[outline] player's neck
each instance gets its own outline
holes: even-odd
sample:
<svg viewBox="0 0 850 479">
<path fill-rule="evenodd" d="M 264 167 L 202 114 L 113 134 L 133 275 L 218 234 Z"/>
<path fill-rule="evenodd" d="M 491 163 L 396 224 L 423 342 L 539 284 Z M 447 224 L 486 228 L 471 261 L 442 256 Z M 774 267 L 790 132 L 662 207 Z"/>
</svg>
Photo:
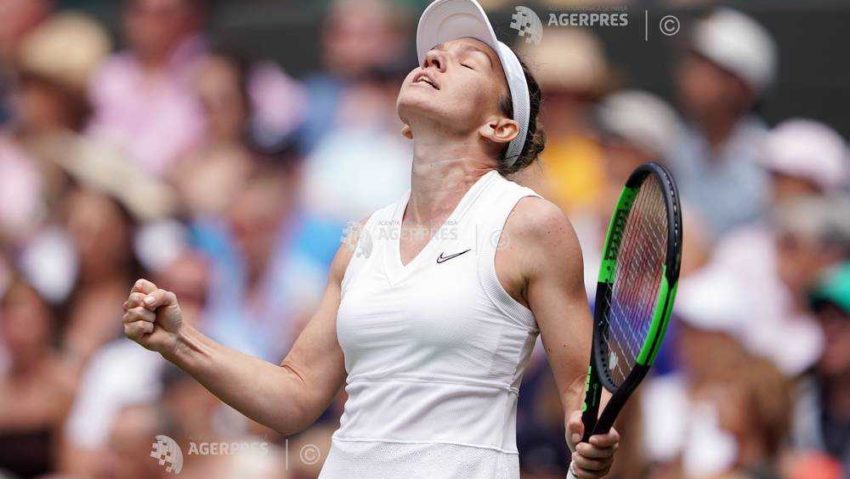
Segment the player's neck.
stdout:
<svg viewBox="0 0 850 479">
<path fill-rule="evenodd" d="M 405 215 L 405 219 L 417 224 L 441 223 L 449 216 L 464 195 L 479 178 L 494 168 L 493 160 L 472 141 L 455 140 L 447 139 L 445 134 L 435 134 L 428 132 L 417 131 L 414 137 L 414 156 L 411 177 L 411 195 Z"/>
</svg>

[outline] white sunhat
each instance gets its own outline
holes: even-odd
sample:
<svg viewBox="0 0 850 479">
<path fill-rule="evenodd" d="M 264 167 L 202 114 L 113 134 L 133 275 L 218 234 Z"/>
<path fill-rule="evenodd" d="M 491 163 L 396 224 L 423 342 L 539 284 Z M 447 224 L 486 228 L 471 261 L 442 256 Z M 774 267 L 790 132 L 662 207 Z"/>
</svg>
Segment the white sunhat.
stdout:
<svg viewBox="0 0 850 479">
<path fill-rule="evenodd" d="M 813 120 L 801 119 L 791 119 L 780 123 L 768 134 L 763 152 L 760 156 L 760 162 L 769 170 L 795 177 L 803 178 L 812 182 L 826 192 L 830 192 L 840 189 L 848 179 L 850 157 L 845 142 L 839 134 L 826 125 Z"/>
<path fill-rule="evenodd" d="M 674 147 L 681 128 L 680 121 L 675 111 L 662 99 L 647 92 L 636 90 L 625 90 L 606 96 L 598 109 L 598 117 L 602 127 L 606 132 L 622 138 L 631 143 L 661 158 L 666 157 Z"/>
<path fill-rule="evenodd" d="M 427 52 L 436 46 L 446 42 L 463 38 L 473 38 L 486 44 L 496 52 L 505 73 L 512 100 L 513 119 L 519 123 L 520 129 L 518 135 L 510 143 L 505 154 L 506 165 L 511 166 L 521 154 L 527 135 L 530 116 L 530 99 L 528 85 L 519 59 L 510 47 L 498 40 L 485 12 L 476 0 L 435 0 L 421 15 L 417 30 L 417 52 L 420 65 L 424 62 Z"/>
<path fill-rule="evenodd" d="M 721 8 L 697 23 L 692 39 L 692 48 L 713 62 L 742 79 L 759 96 L 772 82 L 776 74 L 778 60 L 777 47 L 769 32 L 761 25 L 750 17 L 731 8 Z"/>
</svg>

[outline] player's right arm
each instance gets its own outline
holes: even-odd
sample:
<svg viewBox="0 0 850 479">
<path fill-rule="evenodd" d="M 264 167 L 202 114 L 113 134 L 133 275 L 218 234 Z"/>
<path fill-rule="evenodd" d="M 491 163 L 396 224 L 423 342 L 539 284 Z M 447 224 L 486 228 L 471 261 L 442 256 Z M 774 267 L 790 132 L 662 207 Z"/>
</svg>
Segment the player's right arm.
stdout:
<svg viewBox="0 0 850 479">
<path fill-rule="evenodd" d="M 281 365 L 276 365 L 231 349 L 213 341 L 183 321 L 177 299 L 173 293 L 158 288 L 155 284 L 143 279 L 136 282 L 125 305 L 124 324 L 125 335 L 146 348 L 155 351 L 191 375 L 217 397 L 250 418 L 289 436 L 310 426 L 329 405 L 343 384 L 345 377 L 343 354 L 338 342 L 335 327 L 341 292 L 341 281 L 352 252 L 343 246 L 334 258 L 327 287 L 318 310 L 298 338 Z"/>
</svg>

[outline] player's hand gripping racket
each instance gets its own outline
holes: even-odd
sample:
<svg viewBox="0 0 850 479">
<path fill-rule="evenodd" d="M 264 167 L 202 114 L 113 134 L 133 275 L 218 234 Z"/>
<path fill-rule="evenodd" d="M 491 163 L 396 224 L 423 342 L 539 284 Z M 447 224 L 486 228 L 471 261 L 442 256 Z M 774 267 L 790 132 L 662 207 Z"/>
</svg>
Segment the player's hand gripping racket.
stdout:
<svg viewBox="0 0 850 479">
<path fill-rule="evenodd" d="M 582 419 L 584 426 L 583 442 L 587 442 L 592 435 L 607 433 L 627 400 L 645 376 L 653 363 L 663 340 L 674 301 L 680 265 L 682 240 L 681 209 L 677 190 L 672 177 L 666 169 L 655 163 L 647 163 L 637 168 L 628 179 L 611 218 L 606 236 L 596 295 L 592 347 Z M 604 409 L 598 416 L 603 385 L 613 395 Z M 568 478 L 575 479 L 571 468 Z"/>
</svg>

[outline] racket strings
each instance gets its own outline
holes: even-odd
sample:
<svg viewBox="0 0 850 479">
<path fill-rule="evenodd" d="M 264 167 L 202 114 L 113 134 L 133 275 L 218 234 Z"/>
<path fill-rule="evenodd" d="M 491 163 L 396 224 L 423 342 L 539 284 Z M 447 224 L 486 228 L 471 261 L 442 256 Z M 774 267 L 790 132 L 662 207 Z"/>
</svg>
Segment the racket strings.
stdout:
<svg viewBox="0 0 850 479">
<path fill-rule="evenodd" d="M 608 301 L 607 334 L 605 342 L 608 346 L 606 366 L 613 383 L 619 388 L 636 364 L 636 360 L 648 334 L 663 271 L 667 246 L 667 212 L 661 187 L 656 177 L 651 174 L 642 184 L 631 209 L 622 234 L 612 292 Z"/>
</svg>

